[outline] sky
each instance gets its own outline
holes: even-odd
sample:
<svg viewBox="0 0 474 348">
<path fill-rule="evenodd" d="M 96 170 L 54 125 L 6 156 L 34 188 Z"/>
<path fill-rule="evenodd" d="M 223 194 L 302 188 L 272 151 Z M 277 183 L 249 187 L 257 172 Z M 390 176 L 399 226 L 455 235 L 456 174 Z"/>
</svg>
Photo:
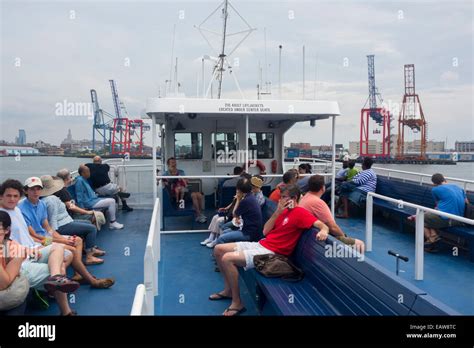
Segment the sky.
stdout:
<svg viewBox="0 0 474 348">
<path fill-rule="evenodd" d="M 272 95 L 264 98 L 278 98 L 278 46 L 282 44 L 282 99 L 302 99 L 303 62 L 302 47 L 305 46 L 305 99 L 332 100 L 339 102 L 341 116 L 337 119 L 336 142 L 345 144 L 359 137 L 360 110 L 368 98 L 367 54 L 375 54 L 376 84 L 386 106 L 393 111 L 396 125 L 404 91 L 403 64 L 415 64 L 416 88 L 428 126 L 428 140 L 448 141 L 448 146 L 453 147 L 455 140 L 474 140 L 473 75 L 474 1 L 449 1 L 251 1 L 235 0 L 230 2 L 254 30 L 229 58 L 230 63 L 239 62 L 234 71 L 246 99 L 256 99 L 260 64 L 263 78 L 272 83 Z M 0 110 L 1 120 L 0 139 L 14 141 L 19 129 L 25 129 L 28 142 L 41 140 L 59 145 L 71 128 L 74 139 L 92 138 L 92 119 L 80 107 L 90 102 L 90 89 L 96 89 L 101 108 L 112 114 L 114 109 L 108 79 L 116 80 L 119 95 L 130 115 L 138 117 L 144 113 L 146 99 L 164 93 L 165 83 L 170 77 L 172 56 L 178 59 L 178 78 L 180 89 L 187 97 L 195 97 L 201 77 L 201 59 L 203 55 L 218 56 L 217 50 L 210 47 L 196 28 L 222 1 L 10 1 L 2 0 L 1 5 L 1 61 Z M 287 133 L 285 143 L 304 141 L 314 144 L 329 144 L 331 140 L 330 122 L 319 121 L 313 129 L 306 123 L 298 123 Z M 240 95 L 231 77 L 224 75 L 223 97 L 240 99 Z M 247 28 L 232 8 L 229 13 L 228 32 L 236 32 Z M 221 31 L 221 18 L 217 13 L 203 25 L 209 30 Z M 242 36 L 236 35 L 228 39 L 227 46 L 230 52 Z M 212 73 L 212 63 L 205 61 L 205 81 L 209 81 Z M 219 35 L 209 34 L 209 40 L 215 49 L 219 44 Z M 61 109 L 67 102 L 76 107 L 70 114 Z M 151 145 L 151 131 L 146 135 L 146 143 Z M 410 131 L 407 140 L 416 139 Z"/>
</svg>

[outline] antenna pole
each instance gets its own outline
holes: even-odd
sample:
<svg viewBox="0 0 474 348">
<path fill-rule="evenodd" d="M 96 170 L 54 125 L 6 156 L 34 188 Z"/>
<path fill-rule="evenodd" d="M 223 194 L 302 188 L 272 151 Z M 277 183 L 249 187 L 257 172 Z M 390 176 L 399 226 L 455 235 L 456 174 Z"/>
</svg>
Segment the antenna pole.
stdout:
<svg viewBox="0 0 474 348">
<path fill-rule="evenodd" d="M 282 49 L 282 45 L 279 45 L 279 77 L 278 76 L 279 83 L 279 87 L 278 92 L 279 90 L 279 94 L 278 96 L 280 100 L 282 96 L 281 89 L 281 59 Z"/>
<path fill-rule="evenodd" d="M 304 44 L 302 49 L 303 51 L 303 72 L 302 89 L 302 98 L 304 101 L 305 97 L 305 46 Z"/>
<path fill-rule="evenodd" d="M 172 42 L 171 59 L 170 67 L 169 82 L 169 87 L 168 92 L 171 92 L 172 76 L 173 67 L 174 53 L 175 38 L 176 24 L 174 24 L 173 29 L 173 37 Z"/>
<path fill-rule="evenodd" d="M 216 98 L 220 99 L 221 95 L 222 85 L 222 81 L 224 68 L 225 50 L 225 41 L 226 37 L 227 21 L 228 14 L 227 10 L 228 6 L 228 2 L 229 1 L 225 0 L 223 11 L 223 29 L 222 48 L 221 53 L 219 56 L 219 64 L 218 85 L 218 97 Z"/>
</svg>

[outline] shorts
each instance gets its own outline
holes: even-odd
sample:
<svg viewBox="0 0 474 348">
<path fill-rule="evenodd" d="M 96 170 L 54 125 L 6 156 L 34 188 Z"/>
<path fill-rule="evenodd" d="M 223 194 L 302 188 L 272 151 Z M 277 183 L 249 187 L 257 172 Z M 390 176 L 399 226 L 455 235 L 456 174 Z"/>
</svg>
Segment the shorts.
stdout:
<svg viewBox="0 0 474 348">
<path fill-rule="evenodd" d="M 432 213 L 426 213 L 424 217 L 424 226 L 428 228 L 437 230 L 454 226 L 464 225 L 460 222 L 455 220 L 448 219 L 444 219 L 440 216 Z"/>
<path fill-rule="evenodd" d="M 119 192 L 119 187 L 117 184 L 111 183 L 109 183 L 105 185 L 96 189 L 95 191 L 101 196 L 113 196 Z"/>
<path fill-rule="evenodd" d="M 244 253 L 246 264 L 244 270 L 251 269 L 255 267 L 253 259 L 255 255 L 274 254 L 274 252 L 264 247 L 258 242 L 237 242 L 235 251 Z"/>
</svg>

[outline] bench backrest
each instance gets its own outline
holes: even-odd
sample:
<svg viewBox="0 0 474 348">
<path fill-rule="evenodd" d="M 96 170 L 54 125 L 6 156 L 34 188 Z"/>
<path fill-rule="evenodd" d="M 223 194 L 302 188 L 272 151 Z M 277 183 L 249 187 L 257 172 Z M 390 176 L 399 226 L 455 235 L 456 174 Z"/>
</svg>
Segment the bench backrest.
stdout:
<svg viewBox="0 0 474 348">
<path fill-rule="evenodd" d="M 441 308 L 429 298 L 420 298 L 427 293 L 393 274 L 366 257 L 361 261 L 351 248 L 337 241 L 331 235 L 326 242 L 320 242 L 315 239 L 316 229 L 312 229 L 303 233 L 292 258 L 303 270 L 307 278 L 314 286 L 330 303 L 336 314 L 347 315 L 409 315 L 412 309 L 418 300 L 422 301 L 414 312 L 421 315 L 431 315 L 440 314 L 440 312 L 452 314 L 454 311 L 445 306 Z M 343 257 L 340 253 L 344 253 L 348 257 Z"/>
<path fill-rule="evenodd" d="M 434 201 L 431 194 L 431 187 L 417 183 L 405 181 L 398 179 L 390 178 L 381 176 L 377 176 L 377 186 L 376 193 L 393 198 L 432 208 L 434 207 Z"/>
</svg>

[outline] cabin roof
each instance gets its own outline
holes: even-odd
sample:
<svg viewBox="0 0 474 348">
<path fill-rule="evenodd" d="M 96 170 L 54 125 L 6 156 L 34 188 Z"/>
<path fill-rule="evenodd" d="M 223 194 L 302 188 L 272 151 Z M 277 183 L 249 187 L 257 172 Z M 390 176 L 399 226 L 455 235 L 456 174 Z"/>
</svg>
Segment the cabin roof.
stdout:
<svg viewBox="0 0 474 348">
<path fill-rule="evenodd" d="M 164 122 L 166 116 L 197 118 L 217 118 L 221 119 L 227 117 L 233 118 L 237 115 L 242 116 L 249 115 L 249 118 L 256 118 L 270 120 L 288 120 L 296 122 L 300 121 L 317 120 L 326 119 L 332 116 L 336 116 L 340 115 L 338 102 L 329 101 L 289 100 L 257 100 L 235 99 L 210 99 L 188 98 L 147 98 L 146 115 L 151 118 L 155 114 L 158 123 Z"/>
</svg>

